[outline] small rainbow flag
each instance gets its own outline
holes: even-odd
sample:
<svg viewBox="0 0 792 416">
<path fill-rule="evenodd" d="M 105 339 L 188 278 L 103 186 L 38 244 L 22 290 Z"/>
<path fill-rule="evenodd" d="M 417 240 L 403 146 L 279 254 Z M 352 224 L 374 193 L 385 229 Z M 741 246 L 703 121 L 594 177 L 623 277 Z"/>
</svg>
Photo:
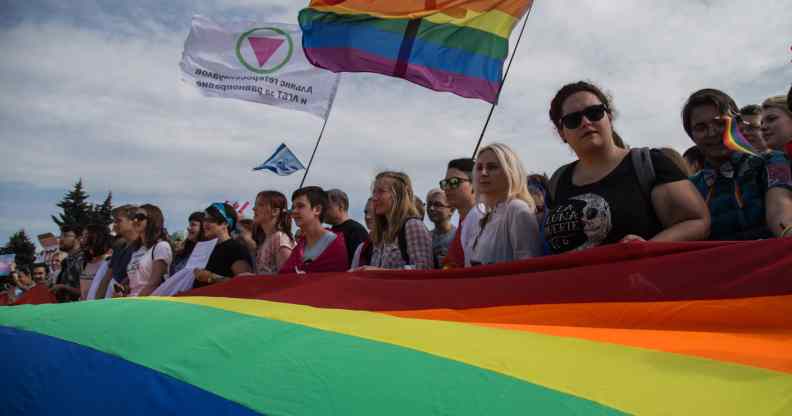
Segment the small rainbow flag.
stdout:
<svg viewBox="0 0 792 416">
<path fill-rule="evenodd" d="M 725 125 L 723 136 L 724 145 L 731 150 L 750 154 L 758 157 L 758 154 L 751 144 L 742 134 L 739 130 L 737 121 L 736 123 L 732 117 L 724 117 Z"/>
<path fill-rule="evenodd" d="M 508 40 L 514 26 L 531 7 L 533 0 L 452 0 L 443 2 L 419 0 L 382 1 L 360 0 L 312 0 L 308 8 L 302 10 L 299 15 L 299 23 L 303 31 L 303 48 L 309 61 L 316 66 L 336 72 L 374 72 L 404 79 L 437 91 L 451 92 L 463 97 L 482 99 L 492 103 L 496 102 L 503 76 L 503 63 L 508 54 Z"/>
</svg>

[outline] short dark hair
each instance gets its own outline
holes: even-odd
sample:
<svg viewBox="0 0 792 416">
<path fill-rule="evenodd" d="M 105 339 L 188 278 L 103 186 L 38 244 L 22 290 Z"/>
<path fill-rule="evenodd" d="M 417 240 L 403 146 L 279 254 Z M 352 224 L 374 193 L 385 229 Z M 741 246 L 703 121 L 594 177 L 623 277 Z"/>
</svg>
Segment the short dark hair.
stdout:
<svg viewBox="0 0 792 416">
<path fill-rule="evenodd" d="M 50 272 L 48 264 L 44 263 L 34 263 L 30 268 L 31 272 L 37 268 L 42 268 L 42 266 L 45 270 L 45 274 L 49 274 Z"/>
<path fill-rule="evenodd" d="M 740 115 L 747 116 L 752 116 L 761 115 L 762 110 L 761 106 L 755 104 L 751 104 L 743 107 L 739 110 Z"/>
<path fill-rule="evenodd" d="M 81 237 L 83 233 L 83 229 L 80 225 L 74 224 L 65 224 L 60 227 L 61 233 L 61 234 L 69 232 L 73 232 L 77 237 Z"/>
<path fill-rule="evenodd" d="M 721 115 L 725 115 L 730 114 L 735 115 L 739 113 L 738 107 L 734 100 L 729 95 L 722 91 L 708 88 L 694 92 L 687 100 L 683 107 L 681 115 L 684 129 L 692 140 L 691 123 L 690 118 L 693 109 L 700 106 L 709 105 L 715 106 Z"/>
<path fill-rule="evenodd" d="M 334 204 L 339 206 L 345 212 L 349 210 L 349 201 L 348 197 L 346 193 L 339 189 L 332 189 L 327 191 L 327 194 L 330 202 Z"/>
<path fill-rule="evenodd" d="M 222 203 L 223 211 L 222 214 L 215 204 L 210 205 L 205 211 L 204 221 L 211 219 L 227 225 L 228 231 L 231 232 L 235 230 L 238 222 L 238 216 L 236 210 L 231 205 L 226 202 Z M 233 222 L 229 223 L 225 216 Z"/>
<path fill-rule="evenodd" d="M 292 202 L 300 196 L 305 196 L 308 200 L 312 208 L 317 206 L 321 206 L 320 213 L 320 221 L 324 223 L 326 207 L 329 205 L 329 198 L 327 193 L 320 186 L 307 186 L 294 191 L 292 195 Z"/>
<path fill-rule="evenodd" d="M 205 216 L 204 212 L 197 211 L 190 214 L 188 218 L 188 222 L 194 222 L 192 221 L 203 223 L 205 218 Z"/>
<path fill-rule="evenodd" d="M 475 165 L 475 161 L 471 158 L 460 158 L 452 160 L 448 163 L 448 169 L 455 169 L 459 170 L 463 172 L 472 180 L 472 173 Z"/>
</svg>

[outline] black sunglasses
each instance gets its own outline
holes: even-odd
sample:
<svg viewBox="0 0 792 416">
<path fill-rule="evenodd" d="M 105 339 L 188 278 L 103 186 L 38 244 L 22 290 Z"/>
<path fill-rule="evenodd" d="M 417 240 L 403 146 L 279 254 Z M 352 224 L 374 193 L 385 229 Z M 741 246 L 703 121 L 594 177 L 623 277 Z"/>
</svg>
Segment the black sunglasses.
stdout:
<svg viewBox="0 0 792 416">
<path fill-rule="evenodd" d="M 582 110 L 565 115 L 561 118 L 561 122 L 565 128 L 572 130 L 572 129 L 576 129 L 581 125 L 583 116 L 585 116 L 589 121 L 594 122 L 600 121 L 608 111 L 608 107 L 603 104 L 595 105 L 587 107 Z"/>
<path fill-rule="evenodd" d="M 134 221 L 143 221 L 148 219 L 147 215 L 143 213 L 136 213 L 132 216 L 131 220 Z"/>
<path fill-rule="evenodd" d="M 439 185 L 442 190 L 451 189 L 455 189 L 459 187 L 463 182 L 470 182 L 470 179 L 455 177 L 450 178 L 439 181 Z"/>
</svg>

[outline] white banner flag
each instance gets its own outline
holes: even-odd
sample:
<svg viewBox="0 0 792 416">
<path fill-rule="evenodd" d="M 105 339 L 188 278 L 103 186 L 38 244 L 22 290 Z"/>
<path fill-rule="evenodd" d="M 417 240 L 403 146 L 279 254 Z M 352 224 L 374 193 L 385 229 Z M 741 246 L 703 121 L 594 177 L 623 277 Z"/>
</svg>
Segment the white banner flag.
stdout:
<svg viewBox="0 0 792 416">
<path fill-rule="evenodd" d="M 233 98 L 267 104 L 310 113 L 323 118 L 327 117 L 336 93 L 340 75 L 313 66 L 307 60 L 302 50 L 302 33 L 298 25 L 275 23 L 230 23 L 218 24 L 203 16 L 194 16 L 190 33 L 186 41 L 180 65 L 183 80 L 199 89 L 205 96 Z"/>
</svg>

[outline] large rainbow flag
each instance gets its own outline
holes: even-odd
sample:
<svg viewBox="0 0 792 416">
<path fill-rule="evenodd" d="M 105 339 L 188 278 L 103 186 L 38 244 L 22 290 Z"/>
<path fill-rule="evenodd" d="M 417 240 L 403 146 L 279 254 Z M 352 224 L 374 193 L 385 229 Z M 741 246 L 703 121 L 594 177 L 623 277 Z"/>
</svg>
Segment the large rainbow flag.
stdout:
<svg viewBox="0 0 792 416">
<path fill-rule="evenodd" d="M 311 0 L 309 7 L 299 13 L 299 22 L 303 32 L 303 48 L 308 60 L 316 66 L 336 72 L 373 72 L 405 79 L 433 90 L 450 92 L 468 98 L 479 98 L 495 104 L 502 81 L 503 63 L 508 54 L 508 38 L 514 26 L 531 7 L 533 0 L 398 0 Z"/>
<path fill-rule="evenodd" d="M 741 243 L 629 244 L 598 248 L 584 252 L 474 269 L 427 272 L 370 272 L 281 277 L 247 277 L 193 291 L 182 297 L 103 300 L 59 305 L 0 307 L 0 365 L 4 414 L 110 414 L 116 416 L 146 414 L 389 415 L 585 415 L 592 414 L 693 415 L 792 415 L 792 239 Z"/>
</svg>

